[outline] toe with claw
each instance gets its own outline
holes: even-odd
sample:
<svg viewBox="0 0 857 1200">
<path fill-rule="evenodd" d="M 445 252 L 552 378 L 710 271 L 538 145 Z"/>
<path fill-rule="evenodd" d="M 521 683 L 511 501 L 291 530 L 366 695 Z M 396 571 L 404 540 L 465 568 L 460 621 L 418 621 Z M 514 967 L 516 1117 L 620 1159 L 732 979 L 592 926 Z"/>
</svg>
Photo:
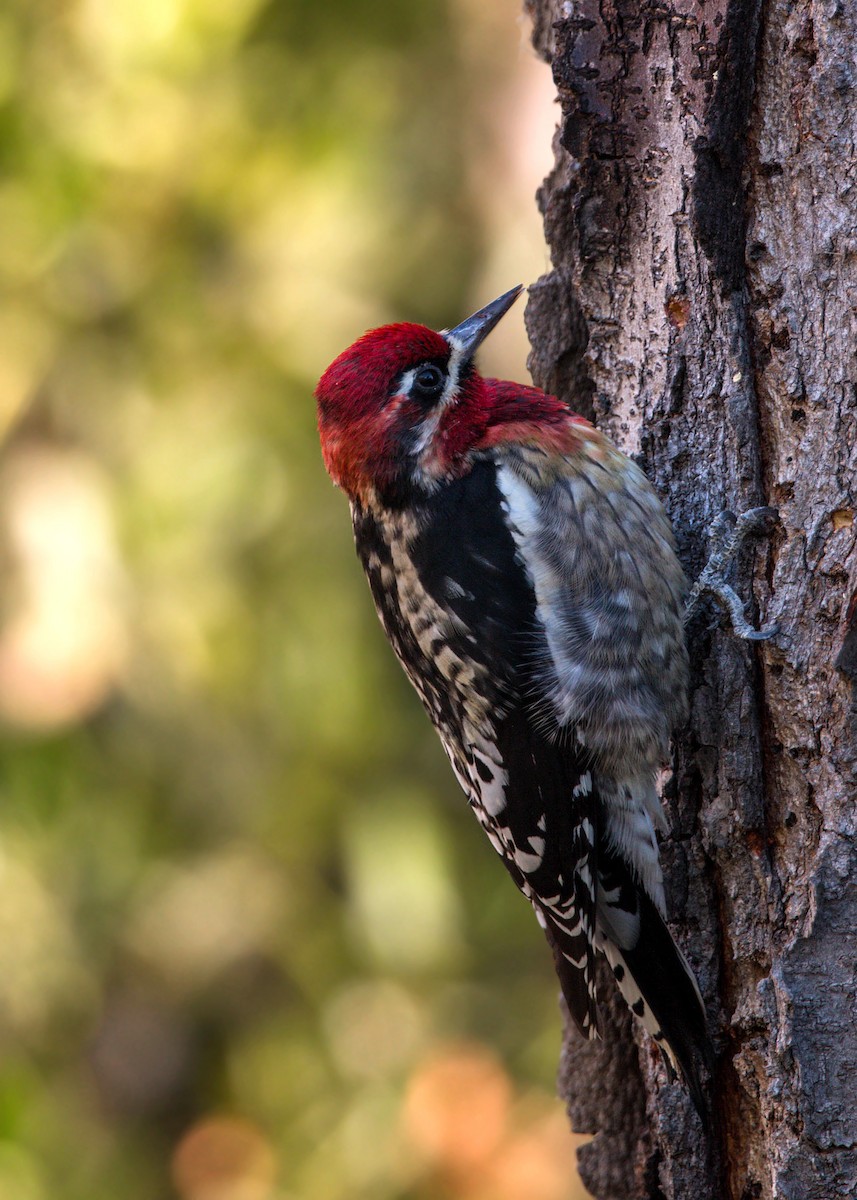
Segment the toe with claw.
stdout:
<svg viewBox="0 0 857 1200">
<path fill-rule="evenodd" d="M 758 507 L 745 512 L 738 517 L 730 511 L 724 511 L 714 520 L 709 533 L 709 558 L 691 590 L 685 609 L 685 623 L 690 619 L 703 597 L 711 596 L 728 612 L 735 635 L 749 641 L 763 641 L 771 638 L 779 632 L 779 625 L 775 624 L 759 630 L 753 628 L 745 617 L 743 603 L 733 588 L 726 581 L 726 573 L 747 538 L 764 536 L 770 533 L 780 518 L 777 510 L 769 507 Z"/>
</svg>

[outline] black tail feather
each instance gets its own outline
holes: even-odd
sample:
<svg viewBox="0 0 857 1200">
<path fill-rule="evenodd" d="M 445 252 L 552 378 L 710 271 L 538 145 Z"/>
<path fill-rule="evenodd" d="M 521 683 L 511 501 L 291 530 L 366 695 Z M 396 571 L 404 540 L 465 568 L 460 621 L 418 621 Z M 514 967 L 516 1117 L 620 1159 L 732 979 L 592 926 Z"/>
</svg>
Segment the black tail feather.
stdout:
<svg viewBox="0 0 857 1200">
<path fill-rule="evenodd" d="M 695 1106 L 705 1127 L 709 1127 L 710 1103 L 707 1095 L 705 1075 L 713 1072 L 714 1058 L 713 1047 L 708 1033 L 704 1008 L 691 971 L 654 904 L 641 889 L 639 896 L 640 932 L 634 949 L 621 949 L 621 957 L 649 1008 L 662 1036 L 653 1035 L 656 1041 L 665 1041 L 680 1068 Z"/>
</svg>

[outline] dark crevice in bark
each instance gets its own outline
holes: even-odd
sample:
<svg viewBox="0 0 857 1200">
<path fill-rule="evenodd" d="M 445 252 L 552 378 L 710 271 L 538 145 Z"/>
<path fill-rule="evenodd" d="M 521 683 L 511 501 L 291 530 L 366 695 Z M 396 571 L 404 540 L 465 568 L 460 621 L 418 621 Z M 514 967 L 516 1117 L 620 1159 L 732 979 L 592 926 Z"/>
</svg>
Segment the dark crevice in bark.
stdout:
<svg viewBox="0 0 857 1200">
<path fill-rule="evenodd" d="M 694 213 L 698 242 L 710 259 L 724 295 L 744 287 L 745 214 L 744 199 L 745 134 L 751 109 L 759 48 L 762 0 L 730 0 L 717 44 L 717 79 L 705 118 L 707 133 L 695 144 L 696 167 L 693 184 Z"/>
<path fill-rule="evenodd" d="M 731 1025 L 733 1014 L 730 1010 L 729 996 L 736 994 L 738 974 L 735 963 L 735 953 L 728 935 L 729 919 L 723 900 L 725 893 L 724 881 L 718 867 L 713 863 L 714 893 L 718 906 L 721 935 L 718 941 L 720 964 L 720 1002 L 726 1021 L 719 1043 L 720 1051 L 713 1091 L 718 1158 L 720 1196 L 725 1200 L 741 1200 L 744 1184 L 749 1174 L 752 1131 L 759 1125 L 760 1113 L 742 1087 L 734 1063 L 747 1033 L 735 1032 Z"/>
</svg>

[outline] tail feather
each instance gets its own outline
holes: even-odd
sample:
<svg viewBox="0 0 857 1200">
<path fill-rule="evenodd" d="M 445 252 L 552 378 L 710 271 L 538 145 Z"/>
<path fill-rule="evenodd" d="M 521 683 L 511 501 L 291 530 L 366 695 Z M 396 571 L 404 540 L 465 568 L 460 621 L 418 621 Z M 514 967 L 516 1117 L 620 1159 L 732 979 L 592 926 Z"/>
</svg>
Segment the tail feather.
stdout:
<svg viewBox="0 0 857 1200">
<path fill-rule="evenodd" d="M 704 1084 L 704 1073 L 712 1069 L 713 1057 L 701 995 L 692 971 L 650 898 L 641 889 L 638 893 L 639 934 L 632 948 L 623 948 L 600 930 L 597 943 L 608 959 L 621 992 L 631 1010 L 664 1052 L 666 1061 L 684 1077 L 692 1099 L 704 1125 L 708 1125 L 709 1111 Z"/>
</svg>

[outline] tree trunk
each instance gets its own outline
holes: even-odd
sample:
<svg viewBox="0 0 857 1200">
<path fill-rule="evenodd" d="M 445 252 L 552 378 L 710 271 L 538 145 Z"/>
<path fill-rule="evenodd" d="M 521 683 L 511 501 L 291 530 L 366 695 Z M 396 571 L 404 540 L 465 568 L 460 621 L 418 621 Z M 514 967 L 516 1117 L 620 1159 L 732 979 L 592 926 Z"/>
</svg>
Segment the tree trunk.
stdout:
<svg viewBox="0 0 857 1200">
<path fill-rule="evenodd" d="M 533 378 L 593 418 L 641 463 L 667 505 L 689 577 L 705 562 L 707 528 L 718 512 L 768 504 L 780 510 L 778 530 L 741 556 L 736 582 L 752 616 L 782 627 L 772 642 L 739 642 L 710 607 L 688 629 L 693 668 L 691 720 L 677 735 L 673 778 L 666 790 L 672 834 L 662 847 L 671 926 L 698 974 L 719 1056 L 713 1088 L 715 1124 L 706 1140 L 681 1086 L 668 1084 L 659 1057 L 614 999 L 607 999 L 608 1038 L 592 1045 L 567 1029 L 560 1081 L 575 1129 L 600 1134 L 580 1154 L 584 1183 L 599 1200 L 831 1199 L 857 1196 L 857 863 L 855 859 L 857 596 L 854 513 L 857 449 L 857 122 L 857 6 L 842 0 L 529 0 L 537 49 L 551 64 L 562 107 L 555 166 L 540 195 L 555 270 L 534 287 L 527 311 Z"/>
</svg>

